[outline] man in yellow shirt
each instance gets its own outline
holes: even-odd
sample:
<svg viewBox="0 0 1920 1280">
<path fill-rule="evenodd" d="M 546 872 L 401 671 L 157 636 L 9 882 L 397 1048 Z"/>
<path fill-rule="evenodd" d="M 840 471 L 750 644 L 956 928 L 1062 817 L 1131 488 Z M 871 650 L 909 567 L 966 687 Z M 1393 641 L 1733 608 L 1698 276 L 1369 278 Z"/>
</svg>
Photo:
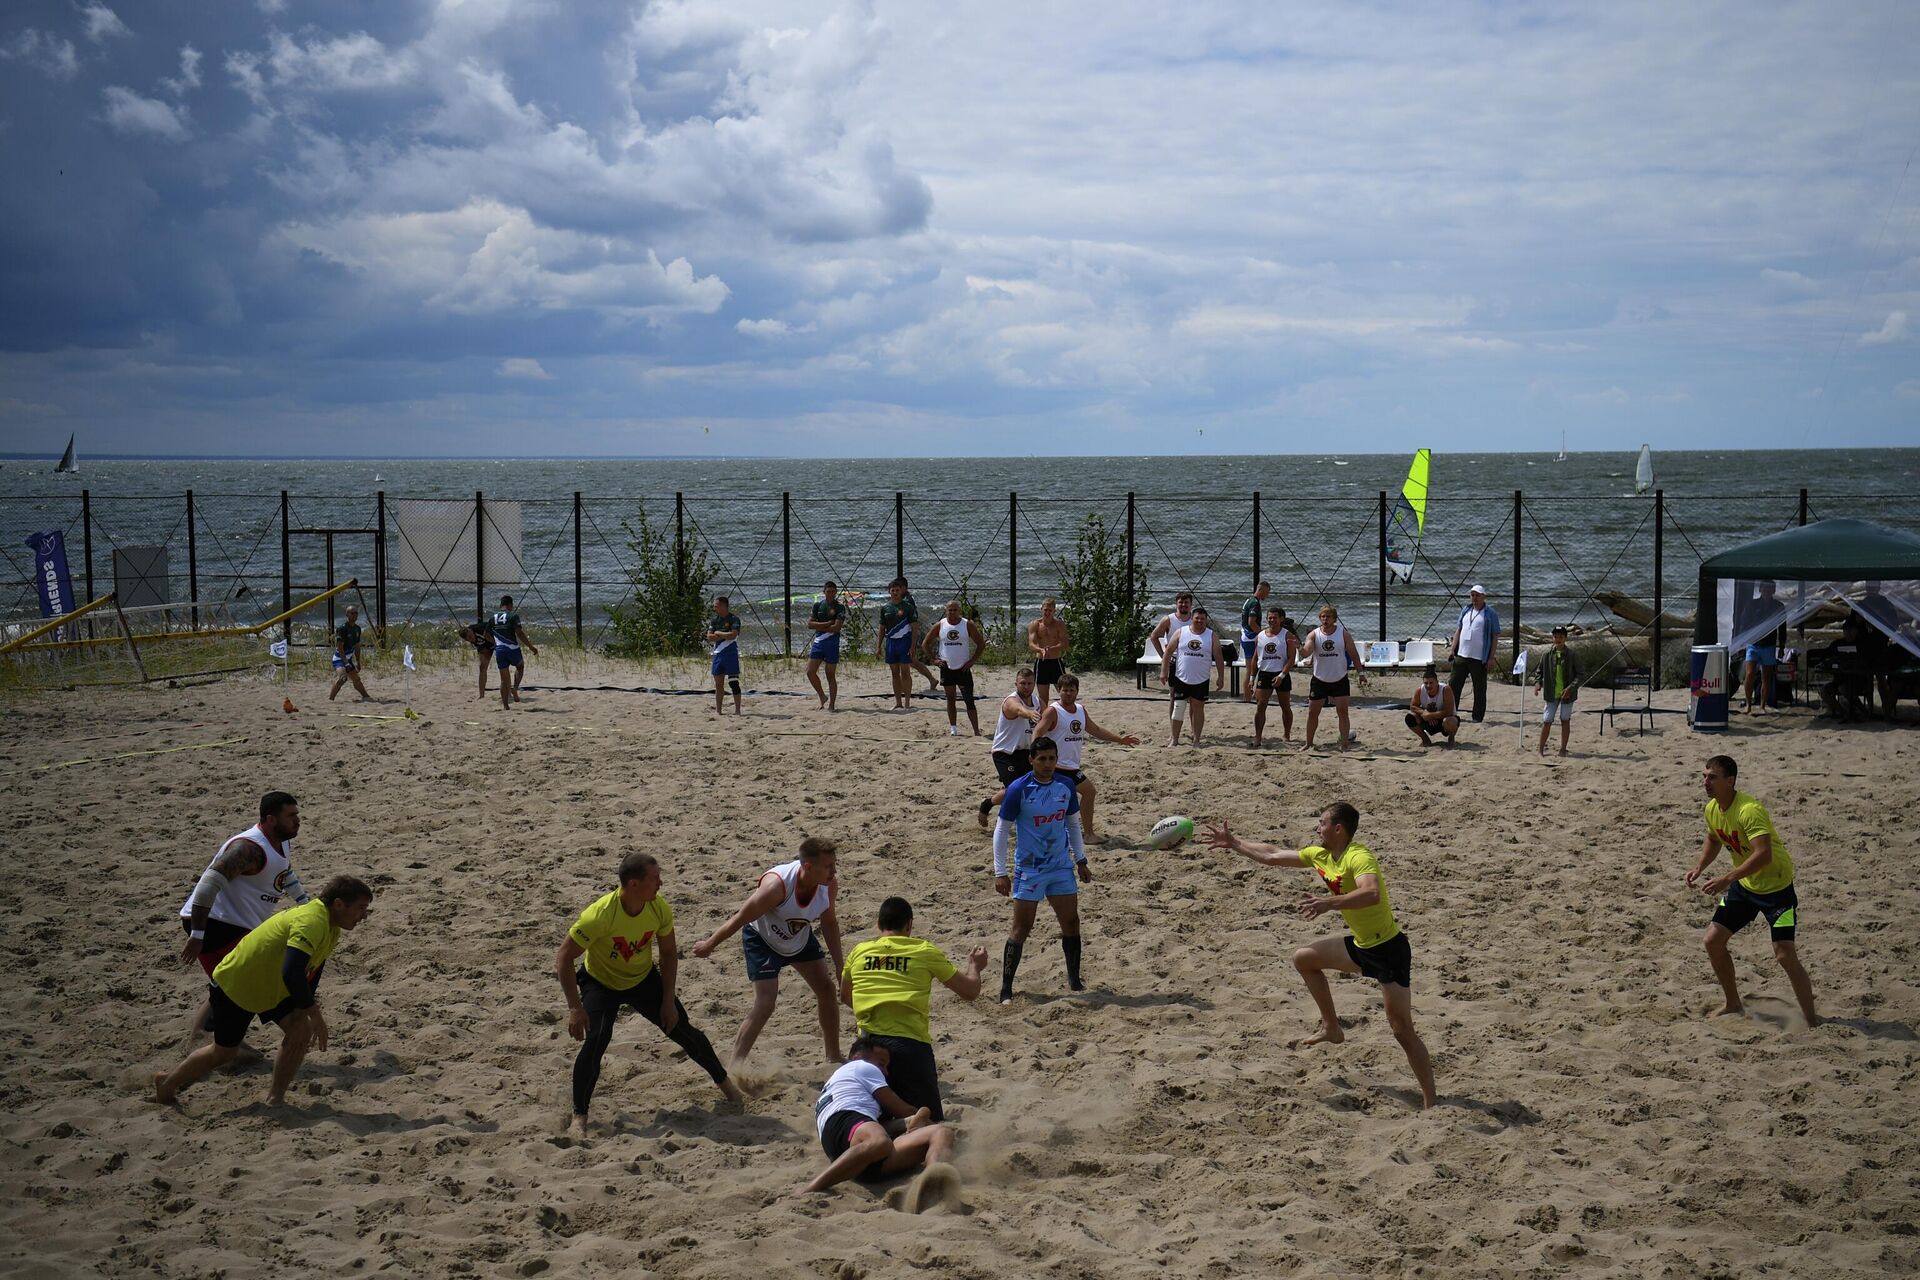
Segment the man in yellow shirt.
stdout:
<svg viewBox="0 0 1920 1280">
<path fill-rule="evenodd" d="M 572 1082 L 573 1108 L 569 1136 L 586 1138 L 588 1109 L 621 1007 L 631 1007 L 659 1028 L 709 1075 L 729 1101 L 738 1102 L 744 1097 L 720 1063 L 707 1037 L 691 1024 L 676 994 L 678 956 L 672 908 L 660 894 L 662 875 L 657 858 L 640 852 L 627 854 L 619 866 L 619 888 L 596 899 L 573 923 L 553 965 L 567 1002 L 569 1035 L 583 1044 L 574 1062 Z"/>
<path fill-rule="evenodd" d="M 912 937 L 913 915 L 910 903 L 896 895 L 882 902 L 878 917 L 879 936 L 858 945 L 848 954 L 841 976 L 840 999 L 854 1011 L 860 1032 L 888 1051 L 887 1082 L 896 1096 L 913 1108 L 927 1107 L 934 1123 L 944 1119 L 930 1031 L 930 987 L 936 980 L 966 1001 L 977 998 L 988 956 L 983 946 L 971 949 L 963 972 L 930 942 Z"/>
<path fill-rule="evenodd" d="M 208 1022 L 214 1041 L 195 1050 L 170 1072 L 153 1075 L 156 1102 L 174 1104 L 180 1091 L 237 1057 L 245 1034 L 255 1018 L 280 1025 L 283 1035 L 267 1097 L 269 1105 L 285 1105 L 287 1088 L 310 1047 L 325 1050 L 329 1032 L 317 1000 L 316 988 L 326 963 L 346 931 L 354 930 L 370 911 L 373 893 L 363 881 L 342 875 L 328 882 L 316 897 L 302 905 L 276 914 L 247 933 L 214 967 L 208 994 Z"/>
<path fill-rule="evenodd" d="M 1698 860 L 1685 877 L 1685 885 L 1692 889 L 1724 845 L 1735 865 L 1729 873 L 1711 878 L 1696 887 L 1719 900 L 1703 943 L 1726 998 L 1722 1014 L 1743 1011 L 1728 943 L 1732 935 L 1763 914 L 1769 923 L 1775 958 L 1787 975 L 1808 1026 L 1820 1026 L 1810 980 L 1798 959 L 1794 942 L 1798 900 L 1793 886 L 1794 865 L 1765 808 L 1755 797 L 1736 789 L 1737 764 L 1730 756 L 1716 755 L 1705 764 L 1702 785 L 1708 797 L 1704 813 L 1707 834 Z"/>
<path fill-rule="evenodd" d="M 1294 852 L 1239 838 L 1224 823 L 1209 826 L 1205 837 L 1211 847 L 1233 851 L 1268 866 L 1314 869 L 1329 889 L 1328 895 L 1303 895 L 1297 912 L 1308 921 L 1337 908 L 1352 934 L 1343 938 L 1325 938 L 1294 951 L 1292 960 L 1313 998 L 1321 1018 L 1321 1029 L 1301 1044 L 1340 1043 L 1344 1038 L 1325 970 L 1362 974 L 1379 984 L 1389 1023 L 1419 1083 L 1425 1109 L 1435 1106 L 1437 1098 L 1430 1056 L 1413 1023 L 1410 991 L 1411 949 L 1392 912 L 1383 873 L 1370 849 L 1354 841 L 1360 815 L 1352 805 L 1337 802 L 1320 812 L 1317 827 L 1318 843 Z"/>
</svg>

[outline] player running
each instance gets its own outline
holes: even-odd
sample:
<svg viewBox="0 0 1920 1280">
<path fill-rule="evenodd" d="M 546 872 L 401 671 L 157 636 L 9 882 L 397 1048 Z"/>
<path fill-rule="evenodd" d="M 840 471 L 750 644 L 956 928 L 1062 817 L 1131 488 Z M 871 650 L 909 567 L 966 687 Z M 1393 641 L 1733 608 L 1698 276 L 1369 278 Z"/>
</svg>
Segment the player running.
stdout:
<svg viewBox="0 0 1920 1280">
<path fill-rule="evenodd" d="M 981 733 L 976 706 L 972 667 L 985 646 L 984 637 L 974 620 L 962 616 L 962 606 L 957 599 L 946 603 L 944 618 L 927 632 L 924 648 L 935 657 L 940 670 L 940 684 L 944 687 L 950 736 L 958 736 L 956 696 L 963 697 L 974 737 Z"/>
<path fill-rule="evenodd" d="M 740 1102 L 744 1097 L 719 1061 L 707 1037 L 692 1025 L 676 993 L 678 957 L 672 908 L 660 894 L 662 874 L 657 858 L 639 851 L 625 856 L 619 866 L 619 887 L 601 896 L 586 908 L 570 928 L 553 962 L 568 1008 L 568 1033 L 582 1044 L 573 1064 L 571 1137 L 586 1138 L 588 1110 L 621 1007 L 633 1008 L 667 1035 L 694 1063 L 706 1071 L 728 1101 Z"/>
<path fill-rule="evenodd" d="M 1036 671 L 1030 667 L 1022 667 L 1016 673 L 1015 689 L 1002 700 L 991 745 L 992 761 L 1001 786 L 994 794 L 979 804 L 978 819 L 983 830 L 990 826 L 989 815 L 992 808 L 1004 799 L 1006 789 L 1014 780 L 1030 771 L 1029 748 L 1034 728 L 1042 716 L 1044 704 L 1035 693 Z"/>
<path fill-rule="evenodd" d="M 828 581 L 823 586 L 823 598 L 813 604 L 807 625 L 814 634 L 809 648 L 806 677 L 820 699 L 820 706 L 832 712 L 837 711 L 837 668 L 840 658 L 840 643 L 848 615 L 847 606 L 839 598 L 836 582 Z M 820 676 L 824 666 L 826 687 L 822 688 Z"/>
<path fill-rule="evenodd" d="M 524 636 L 519 615 L 515 612 L 511 595 L 501 595 L 499 608 L 491 617 L 489 625 L 493 640 L 495 664 L 500 673 L 501 685 L 500 693 L 502 709 L 510 709 L 511 702 L 519 701 L 519 690 L 524 674 L 523 646 L 537 657 L 540 650 Z"/>
<path fill-rule="evenodd" d="M 1080 802 L 1080 816 L 1085 844 L 1097 846 L 1105 842 L 1094 830 L 1094 808 L 1097 790 L 1092 780 L 1085 775 L 1081 761 L 1088 738 L 1131 747 L 1139 744 L 1137 736 L 1115 734 L 1096 724 L 1087 705 L 1078 701 L 1080 682 L 1076 673 L 1068 672 L 1061 676 L 1058 700 L 1043 713 L 1033 730 L 1033 738 L 1051 737 L 1059 750 L 1057 770 L 1074 782 Z"/>
<path fill-rule="evenodd" d="M 1795 941 L 1797 897 L 1794 887 L 1794 864 L 1763 803 L 1736 787 L 1737 763 L 1729 756 L 1715 755 L 1706 763 L 1702 784 L 1708 797 L 1704 812 L 1707 834 L 1698 860 L 1684 878 L 1691 889 L 1724 845 L 1734 863 L 1733 870 L 1697 885 L 1702 894 L 1719 899 L 1703 943 L 1726 998 L 1722 1013 L 1739 1013 L 1743 1007 L 1728 946 L 1731 936 L 1762 915 L 1768 922 L 1775 959 L 1787 975 L 1808 1026 L 1820 1026 L 1810 979 L 1797 957 Z"/>
<path fill-rule="evenodd" d="M 833 904 L 837 894 L 837 846 L 829 839 L 811 836 L 801 842 L 796 858 L 765 871 L 751 895 L 731 918 L 691 948 L 693 956 L 704 959 L 736 932 L 740 933 L 754 1004 L 738 1031 L 731 1058 L 731 1069 L 738 1070 L 776 1007 L 780 971 L 792 965 L 815 994 L 824 1046 L 829 1061 L 842 1062 L 835 976 L 844 962 L 841 934 Z"/>
<path fill-rule="evenodd" d="M 724 713 L 724 693 L 731 688 L 735 714 L 741 714 L 740 652 L 738 643 L 742 628 L 742 619 L 731 612 L 729 596 L 714 597 L 713 611 L 706 620 L 705 639 L 712 647 L 710 669 L 713 681 L 716 717 Z"/>
<path fill-rule="evenodd" d="M 1069 991 L 1085 990 L 1081 975 L 1081 937 L 1077 882 L 1092 883 L 1079 823 L 1074 820 L 1081 807 L 1073 781 L 1057 773 L 1058 747 L 1049 737 L 1035 738 L 1030 751 L 1032 770 L 1008 786 L 993 837 L 993 881 L 995 892 L 1013 899 L 1011 926 L 1003 950 L 1003 969 L 999 1000 L 1003 1004 L 1013 1001 L 1013 981 L 1042 898 L 1052 907 L 1059 925 Z M 1009 871 L 1009 840 L 1015 845 Z"/>
<path fill-rule="evenodd" d="M 1266 609 L 1266 627 L 1256 636 L 1253 656 L 1249 661 L 1249 686 L 1257 686 L 1252 746 L 1258 748 L 1264 745 L 1264 731 L 1269 701 L 1277 690 L 1282 722 L 1284 741 L 1292 742 L 1293 717 L 1290 698 L 1292 668 L 1298 657 L 1299 643 L 1291 628 L 1286 625 L 1284 612 L 1279 606 Z"/>
<path fill-rule="evenodd" d="M 1389 1024 L 1419 1083 L 1425 1108 L 1433 1108 L 1437 1099 L 1430 1055 L 1413 1025 L 1410 985 L 1412 951 L 1392 912 L 1384 875 L 1371 851 L 1354 840 L 1360 815 L 1350 804 L 1336 803 L 1321 811 L 1316 828 L 1318 843 L 1294 852 L 1236 837 L 1225 823 L 1209 826 L 1204 839 L 1214 848 L 1231 850 L 1267 866 L 1314 869 L 1330 891 L 1325 895 L 1305 895 L 1298 903 L 1299 915 L 1310 921 L 1331 910 L 1339 910 L 1351 933 L 1343 938 L 1327 937 L 1293 952 L 1293 963 L 1313 997 L 1321 1019 L 1321 1029 L 1300 1044 L 1339 1043 L 1345 1039 L 1325 971 L 1359 973 L 1375 981 L 1381 991 Z"/>
</svg>

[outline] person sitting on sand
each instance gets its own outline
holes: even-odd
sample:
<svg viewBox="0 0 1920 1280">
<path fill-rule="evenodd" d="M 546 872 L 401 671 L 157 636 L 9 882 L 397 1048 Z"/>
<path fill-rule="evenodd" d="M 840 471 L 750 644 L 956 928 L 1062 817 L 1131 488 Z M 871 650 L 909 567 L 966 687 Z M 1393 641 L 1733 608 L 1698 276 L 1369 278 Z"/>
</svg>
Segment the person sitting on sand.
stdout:
<svg viewBox="0 0 1920 1280">
<path fill-rule="evenodd" d="M 869 1183 L 945 1160 L 953 1146 L 953 1132 L 946 1124 L 933 1122 L 929 1107 L 912 1108 L 888 1086 L 886 1074 L 892 1053 L 876 1036 L 862 1035 L 854 1040 L 847 1061 L 828 1078 L 815 1107 L 816 1125 L 822 1148 L 831 1163 L 805 1186 L 807 1192 L 820 1192 L 851 1179 Z"/>
<path fill-rule="evenodd" d="M 571 1137 L 586 1138 L 589 1106 L 620 1009 L 629 1006 L 655 1025 L 705 1071 L 729 1101 L 740 1102 L 744 1096 L 719 1061 L 707 1037 L 691 1023 L 676 993 L 678 954 L 672 908 L 660 894 L 663 876 L 657 858 L 637 851 L 624 856 L 618 870 L 619 887 L 589 904 L 570 928 L 553 964 L 568 1006 L 568 1033 L 582 1044 L 573 1065 Z"/>
<path fill-rule="evenodd" d="M 837 847 L 831 839 L 815 836 L 802 840 L 795 858 L 765 871 L 747 900 L 732 917 L 691 948 L 694 957 L 705 959 L 736 932 L 740 933 L 754 1004 L 739 1029 L 732 1053 L 732 1068 L 739 1069 L 775 1009 L 781 970 L 791 965 L 814 992 L 827 1060 L 842 1062 L 836 976 L 843 962 L 841 933 L 835 912 Z"/>
<path fill-rule="evenodd" d="M 1756 798 L 1736 788 L 1737 764 L 1731 757 L 1719 754 L 1707 760 L 1702 783 L 1708 797 L 1704 812 L 1707 833 L 1699 858 L 1683 879 L 1691 890 L 1724 845 L 1735 864 L 1732 870 L 1698 885 L 1700 892 L 1719 901 L 1702 943 L 1726 998 L 1722 1014 L 1743 1011 L 1728 945 L 1731 936 L 1763 914 L 1768 921 L 1775 958 L 1787 975 L 1808 1026 L 1820 1026 L 1810 979 L 1797 957 L 1795 942 L 1797 898 L 1793 885 L 1794 864 L 1765 807 Z"/>
<path fill-rule="evenodd" d="M 326 963 L 345 932 L 354 930 L 370 912 L 373 893 L 365 883 L 348 875 L 331 879 L 312 901 L 273 916 L 246 934 L 213 969 L 209 1000 L 213 1043 L 194 1050 L 171 1071 L 153 1076 L 155 1101 L 173 1104 L 179 1092 L 237 1057 L 245 1033 L 255 1018 L 280 1025 L 283 1037 L 272 1073 L 267 1104 L 285 1105 L 287 1089 L 310 1048 L 326 1049 L 329 1031 L 317 1000 L 317 987 Z"/>
<path fill-rule="evenodd" d="M 1420 1085 L 1424 1107 L 1432 1108 L 1437 1100 L 1430 1054 L 1414 1027 L 1410 991 L 1411 949 L 1391 910 L 1385 879 L 1371 850 L 1353 840 L 1360 819 L 1357 809 L 1343 802 L 1328 806 L 1318 817 L 1317 843 L 1294 852 L 1242 839 L 1231 832 L 1226 823 L 1210 825 L 1204 838 L 1211 847 L 1233 851 L 1268 866 L 1313 869 L 1331 891 L 1327 895 L 1305 895 L 1298 904 L 1299 914 L 1308 921 L 1337 908 L 1352 934 L 1343 938 L 1328 937 L 1294 951 L 1292 959 L 1316 1004 L 1322 1028 L 1301 1044 L 1339 1043 L 1345 1040 L 1325 971 L 1364 974 L 1379 985 L 1391 1031 L 1401 1046 Z"/>
<path fill-rule="evenodd" d="M 853 1010 L 861 1034 L 889 1051 L 888 1082 L 893 1091 L 912 1108 L 926 1107 L 935 1122 L 944 1118 L 930 1028 L 930 988 L 936 980 L 966 1001 L 977 999 L 988 954 L 982 946 L 971 949 L 963 972 L 934 944 L 912 936 L 913 909 L 905 899 L 895 896 L 883 900 L 877 918 L 879 936 L 855 946 L 842 968 L 841 1001 Z"/>
</svg>

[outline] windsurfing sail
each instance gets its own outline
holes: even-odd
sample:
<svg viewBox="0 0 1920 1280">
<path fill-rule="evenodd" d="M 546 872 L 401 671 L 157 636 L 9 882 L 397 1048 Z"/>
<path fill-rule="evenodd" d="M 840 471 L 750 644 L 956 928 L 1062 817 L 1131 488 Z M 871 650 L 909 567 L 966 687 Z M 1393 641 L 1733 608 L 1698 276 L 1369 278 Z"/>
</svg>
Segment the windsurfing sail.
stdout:
<svg viewBox="0 0 1920 1280">
<path fill-rule="evenodd" d="M 75 460 L 75 437 L 71 435 L 61 460 L 56 468 L 56 473 L 72 473 L 77 474 L 78 469 Z"/>
<path fill-rule="evenodd" d="M 1643 443 L 1639 456 L 1635 476 L 1635 494 L 1644 494 L 1654 487 L 1655 477 L 1650 449 L 1649 445 Z"/>
<path fill-rule="evenodd" d="M 1389 516 L 1385 559 L 1387 568 L 1403 583 L 1411 582 L 1417 550 L 1424 530 L 1424 519 L 1427 502 L 1431 451 L 1423 448 L 1416 451 L 1399 498 Z"/>
</svg>

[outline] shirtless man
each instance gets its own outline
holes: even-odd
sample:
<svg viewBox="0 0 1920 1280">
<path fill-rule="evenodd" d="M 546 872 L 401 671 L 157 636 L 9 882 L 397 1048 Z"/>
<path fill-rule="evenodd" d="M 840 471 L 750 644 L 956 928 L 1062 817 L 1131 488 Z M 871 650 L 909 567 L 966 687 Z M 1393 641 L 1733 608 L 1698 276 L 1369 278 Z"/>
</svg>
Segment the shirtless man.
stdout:
<svg viewBox="0 0 1920 1280">
<path fill-rule="evenodd" d="M 1064 654 L 1069 640 L 1067 623 L 1056 615 L 1056 598 L 1048 597 L 1043 601 L 1041 616 L 1029 624 L 1027 632 L 1028 645 L 1035 658 L 1035 675 L 1038 691 L 1039 704 L 1043 707 L 1049 704 L 1050 691 L 1064 672 Z"/>
</svg>

